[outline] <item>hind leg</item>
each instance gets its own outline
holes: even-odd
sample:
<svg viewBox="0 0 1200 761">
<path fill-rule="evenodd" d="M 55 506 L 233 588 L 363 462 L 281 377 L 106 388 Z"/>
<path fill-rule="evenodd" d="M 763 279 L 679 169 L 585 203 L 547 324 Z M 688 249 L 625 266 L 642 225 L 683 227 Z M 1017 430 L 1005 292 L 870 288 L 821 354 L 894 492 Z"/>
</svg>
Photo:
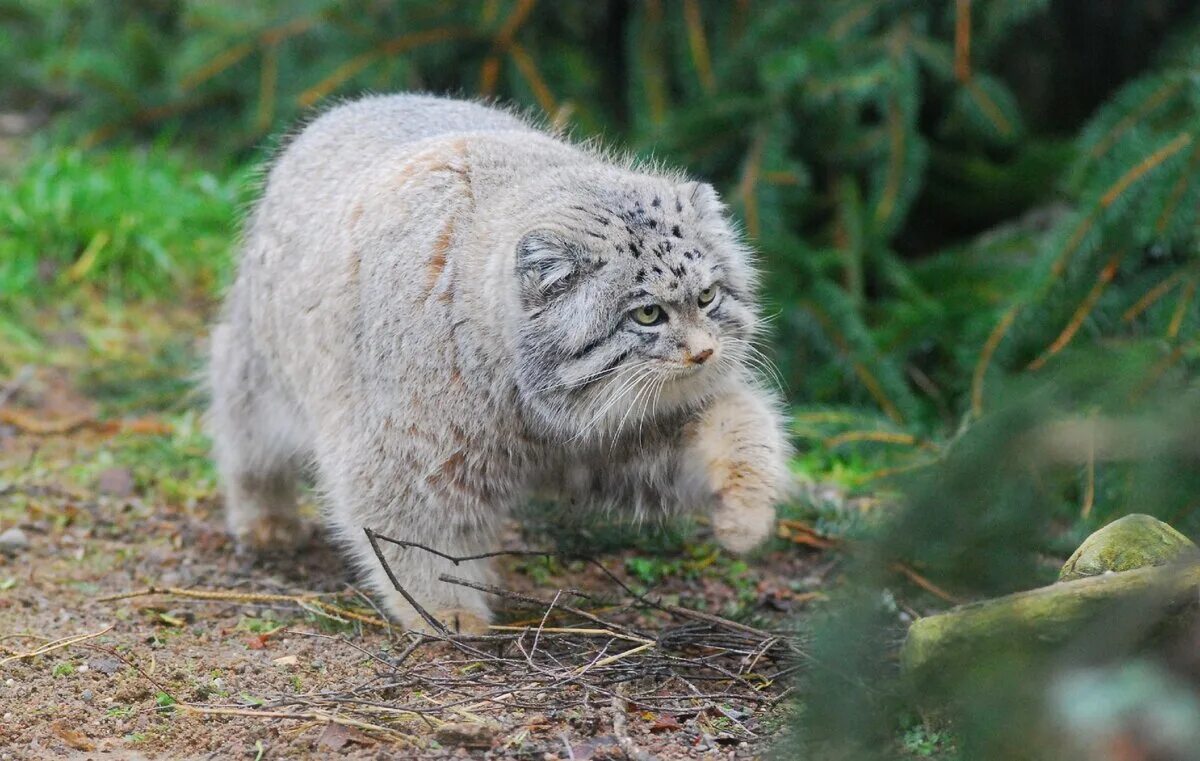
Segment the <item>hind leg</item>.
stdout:
<svg viewBox="0 0 1200 761">
<path fill-rule="evenodd" d="M 207 426 L 213 440 L 215 459 L 224 496 L 227 526 L 240 551 L 276 552 L 302 545 L 308 536 L 298 516 L 296 484 L 302 459 L 297 415 L 273 385 L 261 360 L 228 325 L 221 325 L 214 331 L 209 379 L 212 397 Z"/>
</svg>

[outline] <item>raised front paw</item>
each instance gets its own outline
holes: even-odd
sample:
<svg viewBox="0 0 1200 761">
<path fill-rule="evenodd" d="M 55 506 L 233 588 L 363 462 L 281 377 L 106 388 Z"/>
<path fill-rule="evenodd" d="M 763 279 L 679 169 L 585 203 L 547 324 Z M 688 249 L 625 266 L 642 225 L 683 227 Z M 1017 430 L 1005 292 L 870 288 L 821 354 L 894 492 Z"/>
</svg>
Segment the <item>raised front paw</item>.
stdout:
<svg viewBox="0 0 1200 761">
<path fill-rule="evenodd" d="M 774 507 L 769 503 L 750 503 L 721 499 L 712 514 L 712 525 L 716 539 L 724 548 L 734 553 L 743 554 L 756 548 L 774 533 L 776 518 Z"/>
</svg>

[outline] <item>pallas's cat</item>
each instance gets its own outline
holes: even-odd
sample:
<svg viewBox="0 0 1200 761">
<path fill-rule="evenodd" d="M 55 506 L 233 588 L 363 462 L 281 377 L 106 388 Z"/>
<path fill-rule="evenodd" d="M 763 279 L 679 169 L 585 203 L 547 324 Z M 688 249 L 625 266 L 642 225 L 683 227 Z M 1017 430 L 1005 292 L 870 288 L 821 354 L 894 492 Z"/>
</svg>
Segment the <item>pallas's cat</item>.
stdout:
<svg viewBox="0 0 1200 761">
<path fill-rule="evenodd" d="M 755 378 L 756 276 L 752 259 L 711 186 L 560 139 L 508 112 L 476 103 L 419 95 L 374 96 L 338 106 L 311 122 L 279 153 L 246 226 L 238 272 L 211 340 L 209 423 L 231 532 L 243 547 L 279 550 L 300 539 L 295 493 L 299 473 L 312 470 L 330 530 L 346 547 L 391 615 L 409 627 L 424 623 L 389 582 L 365 539 L 363 527 L 460 556 L 488 550 L 509 511 L 535 492 L 556 494 L 564 510 L 628 510 L 646 517 L 693 509 L 709 514 L 717 540 L 733 551 L 747 551 L 767 537 L 788 478 L 786 440 L 776 400 Z M 384 545 L 386 560 L 416 601 L 452 629 L 480 630 L 490 618 L 484 593 L 437 580 L 444 573 L 487 582 L 487 561 L 453 564 L 424 551 Z"/>
</svg>

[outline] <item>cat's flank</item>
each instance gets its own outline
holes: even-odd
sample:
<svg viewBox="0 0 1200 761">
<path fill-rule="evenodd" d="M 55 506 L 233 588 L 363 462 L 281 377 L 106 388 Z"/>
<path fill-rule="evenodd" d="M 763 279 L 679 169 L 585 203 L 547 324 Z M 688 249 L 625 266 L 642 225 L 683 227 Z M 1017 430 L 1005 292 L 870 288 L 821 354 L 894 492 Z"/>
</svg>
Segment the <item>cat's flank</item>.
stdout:
<svg viewBox="0 0 1200 761">
<path fill-rule="evenodd" d="M 238 273 L 212 335 L 210 423 L 231 532 L 243 547 L 278 550 L 300 539 L 295 482 L 309 468 L 325 503 L 326 524 L 346 546 L 391 614 L 408 627 L 423 625 L 415 611 L 391 585 L 367 544 L 363 528 L 463 556 L 488 550 L 503 519 L 532 492 L 559 494 L 564 509 L 626 509 L 652 515 L 689 510 L 707 511 L 719 542 L 735 552 L 750 550 L 772 532 L 775 504 L 788 484 L 787 445 L 776 399 L 755 380 L 756 277 L 750 252 L 738 240 L 713 189 L 676 174 L 623 162 L 547 134 L 510 113 L 475 103 L 415 95 L 370 97 L 332 109 L 305 128 L 279 155 L 248 223 Z M 453 629 L 479 630 L 490 618 L 483 593 L 437 580 L 443 572 L 484 582 L 490 574 L 485 560 L 454 565 L 423 551 L 384 545 L 384 554 L 401 583 L 421 605 Z"/>
</svg>

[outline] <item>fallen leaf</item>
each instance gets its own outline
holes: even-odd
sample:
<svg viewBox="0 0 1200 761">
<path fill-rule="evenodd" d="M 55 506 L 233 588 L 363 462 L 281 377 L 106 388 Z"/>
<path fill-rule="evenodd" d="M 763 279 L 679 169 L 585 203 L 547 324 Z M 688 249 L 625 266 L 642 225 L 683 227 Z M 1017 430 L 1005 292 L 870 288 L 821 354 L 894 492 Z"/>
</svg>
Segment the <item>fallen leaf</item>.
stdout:
<svg viewBox="0 0 1200 761">
<path fill-rule="evenodd" d="M 280 666 L 293 666 L 298 664 L 298 657 L 294 655 L 286 655 L 273 660 L 273 663 Z"/>
<path fill-rule="evenodd" d="M 468 723 L 446 723 L 436 729 L 435 736 L 438 742 L 446 746 L 457 747 L 490 748 L 496 731 L 487 725 Z"/>
<path fill-rule="evenodd" d="M 247 648 L 253 650 L 257 650 L 266 649 L 268 636 L 264 634 L 260 634 L 255 636 L 246 638 L 245 641 Z"/>
<path fill-rule="evenodd" d="M 354 728 L 335 723 L 329 723 L 325 727 L 317 741 L 317 748 L 321 750 L 338 751 L 342 749 L 348 744 L 372 745 L 376 744 L 374 740 L 364 733 Z"/>
<path fill-rule="evenodd" d="M 678 731 L 684 727 L 673 715 L 661 715 L 650 728 L 650 732 Z"/>
<path fill-rule="evenodd" d="M 76 730 L 72 729 L 65 724 L 60 722 L 55 722 L 51 727 L 55 734 L 68 745 L 76 750 L 88 752 L 94 750 L 95 746 L 88 737 Z"/>
</svg>

